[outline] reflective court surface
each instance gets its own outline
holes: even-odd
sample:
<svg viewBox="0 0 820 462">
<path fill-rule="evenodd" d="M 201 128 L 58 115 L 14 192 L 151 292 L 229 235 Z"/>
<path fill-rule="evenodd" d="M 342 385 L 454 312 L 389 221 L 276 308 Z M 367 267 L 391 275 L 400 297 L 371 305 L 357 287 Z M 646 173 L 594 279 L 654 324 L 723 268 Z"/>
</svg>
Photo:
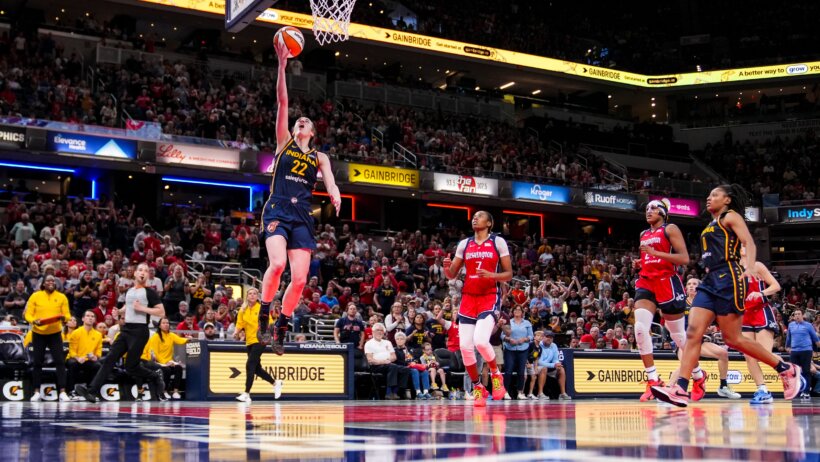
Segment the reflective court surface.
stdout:
<svg viewBox="0 0 820 462">
<path fill-rule="evenodd" d="M 0 404 L 0 458 L 11 461 L 154 461 L 337 460 L 368 461 L 457 459 L 486 461 L 501 460 L 531 461 L 540 460 L 657 460 L 680 459 L 766 461 L 820 460 L 820 400 L 790 403 L 781 400 L 772 405 L 752 406 L 745 401 L 706 400 L 686 409 L 622 400 L 589 400 L 566 403 L 533 401 L 492 403 L 480 410 L 463 401 L 420 402 L 368 402 L 276 403 L 257 401 L 250 405 L 230 402 L 114 403 L 93 404 L 7 402 Z"/>
</svg>

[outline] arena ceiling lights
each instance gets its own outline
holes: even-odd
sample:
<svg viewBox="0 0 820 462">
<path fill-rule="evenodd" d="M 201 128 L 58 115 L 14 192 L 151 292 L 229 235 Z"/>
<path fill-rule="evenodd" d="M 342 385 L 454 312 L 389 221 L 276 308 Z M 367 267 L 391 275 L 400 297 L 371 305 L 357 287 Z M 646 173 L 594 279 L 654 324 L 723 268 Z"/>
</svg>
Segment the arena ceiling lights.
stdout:
<svg viewBox="0 0 820 462">
<path fill-rule="evenodd" d="M 371 26 L 351 22 L 348 34 L 355 40 L 375 42 L 455 56 L 483 60 L 599 81 L 635 87 L 656 88 L 684 87 L 786 78 L 800 78 L 820 74 L 820 61 L 700 72 L 650 76 L 517 52 Z M 313 19 L 311 15 L 270 8 L 258 16 L 258 21 L 271 24 L 292 26 L 308 30 L 313 28 Z M 224 2 L 215 2 L 211 0 L 137 0 L 140 2 L 210 13 L 225 18 Z"/>
</svg>

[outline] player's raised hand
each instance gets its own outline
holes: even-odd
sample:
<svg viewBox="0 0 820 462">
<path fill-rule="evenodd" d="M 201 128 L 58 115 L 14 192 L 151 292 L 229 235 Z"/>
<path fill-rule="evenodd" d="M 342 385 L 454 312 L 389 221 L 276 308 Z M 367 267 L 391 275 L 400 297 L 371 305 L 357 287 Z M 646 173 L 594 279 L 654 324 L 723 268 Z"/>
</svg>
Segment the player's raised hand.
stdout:
<svg viewBox="0 0 820 462">
<path fill-rule="evenodd" d="M 274 47 L 278 57 L 280 64 L 286 63 L 289 55 L 290 51 L 284 41 L 274 40 Z"/>
<path fill-rule="evenodd" d="M 449 269 L 452 263 L 452 259 L 450 254 L 447 254 L 442 261 L 442 268 L 444 269 L 445 273 L 445 274 L 449 274 Z"/>
</svg>

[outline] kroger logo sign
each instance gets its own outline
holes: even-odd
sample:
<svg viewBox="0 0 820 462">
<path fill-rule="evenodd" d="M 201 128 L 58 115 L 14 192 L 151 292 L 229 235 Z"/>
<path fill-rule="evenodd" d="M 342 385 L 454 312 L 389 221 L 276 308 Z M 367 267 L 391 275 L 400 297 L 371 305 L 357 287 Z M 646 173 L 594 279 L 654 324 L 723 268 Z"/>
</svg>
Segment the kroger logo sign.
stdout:
<svg viewBox="0 0 820 462">
<path fill-rule="evenodd" d="M 513 196 L 516 199 L 531 200 L 541 202 L 569 203 L 570 199 L 570 189 L 565 187 L 552 185 L 537 184 L 520 182 L 513 182 L 512 186 Z"/>
</svg>

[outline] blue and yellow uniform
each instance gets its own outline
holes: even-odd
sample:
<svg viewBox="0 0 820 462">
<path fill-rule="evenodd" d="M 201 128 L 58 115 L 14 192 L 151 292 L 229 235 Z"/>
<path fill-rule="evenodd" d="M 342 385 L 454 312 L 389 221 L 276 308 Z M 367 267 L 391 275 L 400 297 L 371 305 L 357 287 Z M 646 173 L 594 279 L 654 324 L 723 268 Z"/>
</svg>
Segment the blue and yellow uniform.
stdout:
<svg viewBox="0 0 820 462">
<path fill-rule="evenodd" d="M 717 220 L 712 220 L 701 234 L 702 254 L 702 261 L 708 273 L 697 289 L 697 293 L 692 306 L 709 309 L 717 315 L 740 314 L 744 313 L 744 303 L 747 292 L 746 281 L 743 275 L 743 269 L 740 264 L 740 243 L 736 234 L 720 222 L 729 213 L 736 213 L 730 210 L 721 214 Z"/>
<path fill-rule="evenodd" d="M 304 153 L 292 137 L 287 145 L 276 157 L 274 163 L 270 197 L 265 205 L 262 215 L 265 239 L 275 235 L 280 235 L 287 239 L 287 249 L 315 249 L 314 222 L 311 213 L 312 192 L 317 179 L 319 168 L 318 155 L 314 149 Z"/>
</svg>

